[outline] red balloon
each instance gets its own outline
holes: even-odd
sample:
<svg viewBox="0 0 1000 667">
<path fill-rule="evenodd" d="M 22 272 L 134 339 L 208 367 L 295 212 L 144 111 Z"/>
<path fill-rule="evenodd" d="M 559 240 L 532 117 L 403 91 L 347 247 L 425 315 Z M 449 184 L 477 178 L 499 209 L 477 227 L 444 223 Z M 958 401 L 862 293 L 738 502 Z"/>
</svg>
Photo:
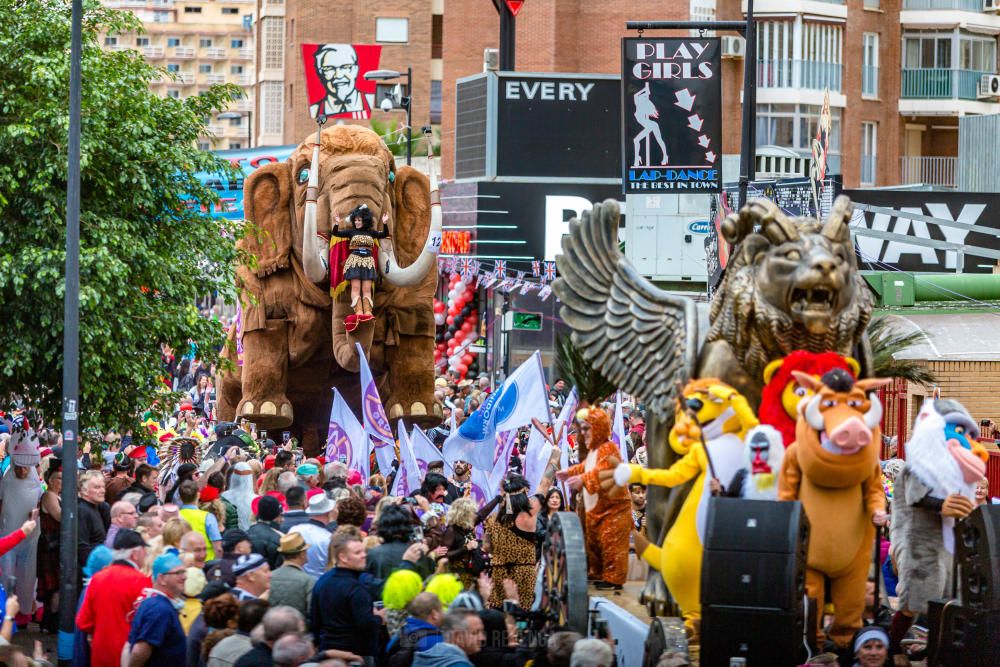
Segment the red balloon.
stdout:
<svg viewBox="0 0 1000 667">
<path fill-rule="evenodd" d="M 445 304 L 441 301 L 435 300 L 434 307 L 433 309 L 436 314 L 445 312 L 446 308 Z"/>
<path fill-rule="evenodd" d="M 468 371 L 468 365 L 461 363 L 457 364 L 457 369 L 461 376 L 464 378 L 464 377 Z"/>
<path fill-rule="evenodd" d="M 455 315 L 451 314 L 453 315 L 449 315 L 446 319 L 446 325 L 451 326 L 454 322 Z"/>
<path fill-rule="evenodd" d="M 459 330 L 454 333 L 452 340 L 461 343 L 464 339 L 466 335 L 464 331 Z"/>
<path fill-rule="evenodd" d="M 470 321 L 466 320 L 467 321 L 464 321 L 460 329 L 466 333 L 470 333 L 472 331 L 473 327 L 472 323 Z"/>
<path fill-rule="evenodd" d="M 466 353 L 461 357 L 461 362 L 469 367 L 473 362 L 475 357 L 470 353 Z"/>
</svg>

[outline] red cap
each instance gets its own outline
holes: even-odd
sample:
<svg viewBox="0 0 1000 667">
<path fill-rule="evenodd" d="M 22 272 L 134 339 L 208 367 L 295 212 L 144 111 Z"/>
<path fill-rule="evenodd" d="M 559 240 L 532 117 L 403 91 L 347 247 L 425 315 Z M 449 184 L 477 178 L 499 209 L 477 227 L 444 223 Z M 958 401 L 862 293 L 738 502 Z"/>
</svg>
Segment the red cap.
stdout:
<svg viewBox="0 0 1000 667">
<path fill-rule="evenodd" d="M 145 446 L 140 445 L 133 448 L 128 454 L 129 458 L 137 460 L 138 459 L 146 459 L 148 456 Z"/>
<path fill-rule="evenodd" d="M 210 502 L 218 498 L 220 494 L 219 490 L 212 486 L 206 485 L 201 491 L 199 495 L 199 500 L 202 502 Z"/>
<path fill-rule="evenodd" d="M 356 470 L 350 470 L 346 481 L 350 485 L 358 485 L 362 484 L 363 480 L 360 472 Z"/>
<path fill-rule="evenodd" d="M 181 402 L 179 409 L 183 411 L 188 411 L 193 409 L 193 403 L 189 400 L 185 400 Z"/>
</svg>

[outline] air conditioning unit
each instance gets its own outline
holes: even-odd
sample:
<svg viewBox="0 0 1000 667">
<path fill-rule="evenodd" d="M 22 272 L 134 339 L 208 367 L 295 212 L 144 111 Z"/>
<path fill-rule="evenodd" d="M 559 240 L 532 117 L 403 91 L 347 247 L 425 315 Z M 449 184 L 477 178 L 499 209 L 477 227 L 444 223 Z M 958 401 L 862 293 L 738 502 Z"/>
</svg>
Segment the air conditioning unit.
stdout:
<svg viewBox="0 0 1000 667">
<path fill-rule="evenodd" d="M 495 48 L 485 48 L 483 54 L 483 71 L 497 71 L 499 68 L 499 49 Z"/>
<path fill-rule="evenodd" d="M 746 54 L 746 42 L 744 38 L 739 36 L 721 36 L 721 49 L 723 58 L 744 58 Z M 995 1 L 1000 2 L 1000 0 Z"/>
<path fill-rule="evenodd" d="M 987 74 L 980 77 L 977 98 L 996 98 L 1000 97 L 1000 75 L 993 75 Z"/>
<path fill-rule="evenodd" d="M 1000 12 L 1000 0 L 984 0 L 983 10 L 986 12 Z"/>
</svg>

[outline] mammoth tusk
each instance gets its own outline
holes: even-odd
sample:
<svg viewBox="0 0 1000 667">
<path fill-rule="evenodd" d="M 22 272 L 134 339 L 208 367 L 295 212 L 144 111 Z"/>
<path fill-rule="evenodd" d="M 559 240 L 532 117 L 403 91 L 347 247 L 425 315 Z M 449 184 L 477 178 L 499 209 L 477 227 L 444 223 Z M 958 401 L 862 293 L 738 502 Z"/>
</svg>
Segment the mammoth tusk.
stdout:
<svg viewBox="0 0 1000 667">
<path fill-rule="evenodd" d="M 816 393 L 812 398 L 807 401 L 804 412 L 807 422 L 814 431 L 820 432 L 824 430 L 824 421 L 819 409 L 820 398 L 820 394 Z"/>
<path fill-rule="evenodd" d="M 880 425 L 883 414 L 883 407 L 876 393 L 872 393 L 870 396 L 870 408 L 864 415 L 864 424 L 870 429 L 874 429 Z"/>
<path fill-rule="evenodd" d="M 436 260 L 441 248 L 442 236 L 442 217 L 438 179 L 432 149 L 428 141 L 431 215 L 430 229 L 423 249 L 418 258 L 406 268 L 398 265 L 390 238 L 381 241 L 379 270 L 388 282 L 398 287 L 408 287 L 416 285 L 431 271 L 436 269 Z"/>
<path fill-rule="evenodd" d="M 319 138 L 314 146 L 306 195 L 303 230 L 303 270 L 309 280 L 315 283 L 320 283 L 327 279 L 326 257 L 325 253 L 329 250 L 326 243 L 320 244 L 317 229 L 317 202 L 319 190 L 318 185 L 320 149 Z"/>
</svg>

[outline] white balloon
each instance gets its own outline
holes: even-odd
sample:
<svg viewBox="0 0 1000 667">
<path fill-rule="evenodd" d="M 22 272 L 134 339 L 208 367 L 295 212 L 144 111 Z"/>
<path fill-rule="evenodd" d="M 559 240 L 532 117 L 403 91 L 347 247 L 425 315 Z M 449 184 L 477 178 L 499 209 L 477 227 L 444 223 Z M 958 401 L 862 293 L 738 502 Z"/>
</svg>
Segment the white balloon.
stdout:
<svg viewBox="0 0 1000 667">
<path fill-rule="evenodd" d="M 448 300 L 450 301 L 454 301 L 458 297 L 458 293 L 455 288 L 452 288 L 448 293 Z"/>
<path fill-rule="evenodd" d="M 437 313 L 434 317 L 436 325 L 441 326 L 445 324 L 447 315 L 444 313 Z"/>
<path fill-rule="evenodd" d="M 467 286 L 464 282 L 461 281 L 455 284 L 454 290 L 459 294 L 465 293 Z"/>
</svg>

